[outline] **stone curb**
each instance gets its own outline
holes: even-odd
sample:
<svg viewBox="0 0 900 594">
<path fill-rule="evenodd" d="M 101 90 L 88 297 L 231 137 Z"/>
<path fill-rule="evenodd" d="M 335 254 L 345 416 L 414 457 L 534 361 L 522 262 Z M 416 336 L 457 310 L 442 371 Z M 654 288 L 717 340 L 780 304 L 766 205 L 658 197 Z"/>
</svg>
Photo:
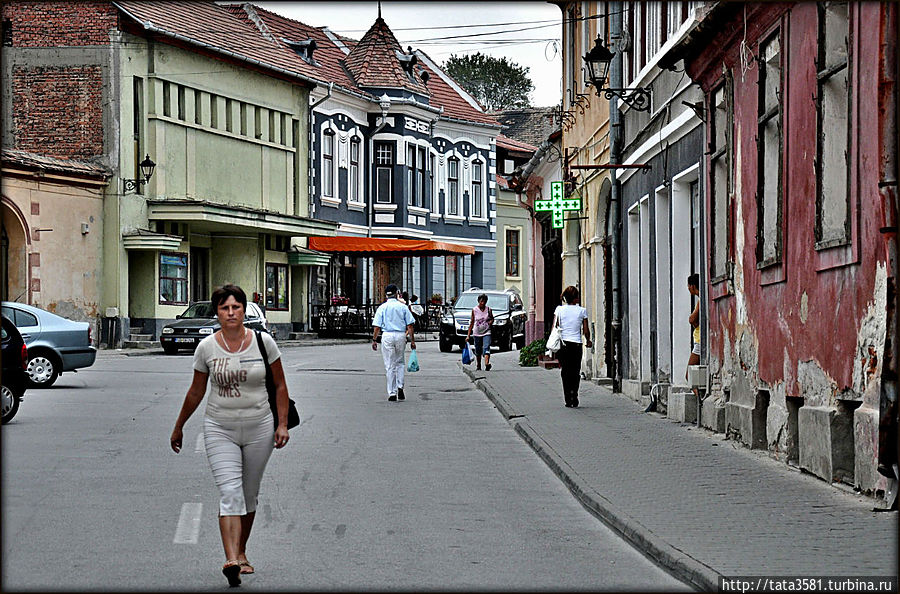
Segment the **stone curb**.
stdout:
<svg viewBox="0 0 900 594">
<path fill-rule="evenodd" d="M 352 343 L 368 343 L 372 340 L 368 338 L 364 339 L 324 339 L 294 340 L 276 341 L 279 348 L 293 348 L 331 346 Z M 97 352 L 97 358 L 101 357 L 114 355 L 135 356 L 164 355 L 164 351 L 160 348 L 137 348 L 133 349 L 99 349 Z"/>
<path fill-rule="evenodd" d="M 586 484 L 574 471 L 546 442 L 522 415 L 514 413 L 512 407 L 480 376 L 457 361 L 458 366 L 489 399 L 512 425 L 517 434 L 533 449 L 538 456 L 560 479 L 586 509 L 640 551 L 679 579 L 701 591 L 718 591 L 720 574 L 706 565 L 674 547 L 632 518 Z"/>
</svg>

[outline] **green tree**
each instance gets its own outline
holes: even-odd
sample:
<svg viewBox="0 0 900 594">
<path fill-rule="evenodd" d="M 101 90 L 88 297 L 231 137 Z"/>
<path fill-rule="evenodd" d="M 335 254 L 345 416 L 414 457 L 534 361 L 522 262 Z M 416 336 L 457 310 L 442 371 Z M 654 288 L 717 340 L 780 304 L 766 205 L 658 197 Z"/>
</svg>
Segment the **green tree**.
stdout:
<svg viewBox="0 0 900 594">
<path fill-rule="evenodd" d="M 529 107 L 531 106 L 529 95 L 534 86 L 529 76 L 529 68 L 512 62 L 505 57 L 497 58 L 477 52 L 471 55 L 459 56 L 453 54 L 444 64 L 443 69 L 464 88 L 488 111 Z"/>
</svg>

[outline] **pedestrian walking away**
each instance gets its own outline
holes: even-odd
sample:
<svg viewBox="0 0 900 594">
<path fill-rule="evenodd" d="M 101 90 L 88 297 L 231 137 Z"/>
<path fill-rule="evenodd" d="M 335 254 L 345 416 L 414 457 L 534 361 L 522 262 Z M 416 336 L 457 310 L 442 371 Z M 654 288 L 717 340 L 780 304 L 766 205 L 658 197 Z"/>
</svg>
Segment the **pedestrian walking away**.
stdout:
<svg viewBox="0 0 900 594">
<path fill-rule="evenodd" d="M 398 290 L 395 284 L 389 284 L 385 289 L 386 301 L 377 308 L 373 322 L 373 334 L 372 349 L 377 351 L 379 334 L 381 335 L 382 353 L 386 373 L 388 401 L 405 400 L 404 386 L 406 337 L 409 336 L 411 349 L 416 350 L 414 327 L 415 320 L 407 305 L 398 300 Z"/>
<path fill-rule="evenodd" d="M 488 297 L 486 294 L 480 294 L 477 299 L 478 303 L 472 310 L 469 323 L 469 328 L 466 337 L 466 343 L 474 336 L 474 343 L 476 356 L 477 370 L 482 370 L 481 358 L 484 353 L 485 370 L 491 371 L 490 357 L 491 329 L 494 319 L 493 313 L 490 307 L 487 307 Z"/>
<path fill-rule="evenodd" d="M 580 295 L 577 288 L 570 285 L 562 291 L 561 300 L 565 302 L 556 308 L 554 315 L 554 325 L 559 327 L 559 331 L 563 344 L 556 356 L 560 364 L 560 373 L 563 387 L 565 407 L 579 407 L 578 392 L 580 384 L 581 364 L 583 351 L 582 340 L 582 334 L 585 340 L 584 346 L 592 347 L 586 309 L 579 305 Z"/>
<path fill-rule="evenodd" d="M 245 292 L 236 285 L 228 284 L 213 291 L 211 298 L 221 329 L 201 341 L 194 352 L 193 378 L 170 438 L 171 448 L 179 454 L 183 443 L 183 427 L 208 392 L 203 429 L 207 458 L 220 493 L 219 512 L 219 527 L 226 560 L 222 571 L 232 587 L 241 584 L 240 575 L 255 573 L 245 553 L 254 521 L 260 483 L 273 448 L 283 448 L 289 440 L 287 424 L 289 398 L 279 350 L 273 338 L 267 332 L 262 335 L 275 385 L 278 422 L 276 428 L 266 389 L 266 367 L 254 333 L 243 325 L 247 301 Z"/>
</svg>

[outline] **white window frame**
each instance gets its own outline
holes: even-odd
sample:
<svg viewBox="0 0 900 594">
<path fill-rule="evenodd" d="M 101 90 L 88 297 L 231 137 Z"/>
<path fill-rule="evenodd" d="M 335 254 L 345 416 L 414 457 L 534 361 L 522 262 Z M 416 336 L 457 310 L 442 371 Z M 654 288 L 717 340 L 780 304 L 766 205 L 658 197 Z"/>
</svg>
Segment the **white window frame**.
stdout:
<svg viewBox="0 0 900 594">
<path fill-rule="evenodd" d="M 348 203 L 362 204 L 364 202 L 362 192 L 363 182 L 362 170 L 363 154 L 363 138 L 359 135 L 355 133 L 350 136 L 349 142 L 348 165 Z M 354 185 L 353 181 L 354 173 L 354 167 L 356 172 L 356 186 L 354 192 Z M 353 151 L 356 146 L 356 159 L 354 162 Z"/>
<path fill-rule="evenodd" d="M 487 220 L 487 216 L 485 184 L 485 179 L 486 163 L 476 156 L 470 163 L 469 188 L 469 220 L 483 221 Z M 476 181 L 475 175 L 476 165 L 481 173 L 480 180 Z M 481 211 L 481 215 L 476 215 L 476 202 Z M 479 195 L 476 200 L 475 191 L 477 187 Z"/>
<path fill-rule="evenodd" d="M 320 184 L 319 182 L 320 193 L 320 199 L 323 204 L 330 204 L 335 205 L 341 202 L 336 196 L 337 168 L 337 154 L 336 156 L 338 138 L 335 130 L 328 124 L 323 126 L 320 136 L 321 148 Z M 326 138 L 331 137 L 331 152 L 329 156 L 326 152 Z M 331 183 L 331 190 L 329 194 L 326 181 L 330 177 Z"/>
</svg>

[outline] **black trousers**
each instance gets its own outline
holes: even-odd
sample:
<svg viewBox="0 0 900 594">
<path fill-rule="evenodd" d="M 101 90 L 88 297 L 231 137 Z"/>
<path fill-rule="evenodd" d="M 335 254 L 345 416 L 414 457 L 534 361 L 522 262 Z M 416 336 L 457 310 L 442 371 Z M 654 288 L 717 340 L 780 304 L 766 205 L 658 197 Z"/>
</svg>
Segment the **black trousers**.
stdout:
<svg viewBox="0 0 900 594">
<path fill-rule="evenodd" d="M 557 358 L 560 363 L 561 376 L 565 402 L 568 404 L 578 404 L 578 391 L 581 379 L 580 374 L 581 362 L 583 350 L 582 343 L 575 342 L 563 341 L 563 346 L 557 353 Z"/>
</svg>

